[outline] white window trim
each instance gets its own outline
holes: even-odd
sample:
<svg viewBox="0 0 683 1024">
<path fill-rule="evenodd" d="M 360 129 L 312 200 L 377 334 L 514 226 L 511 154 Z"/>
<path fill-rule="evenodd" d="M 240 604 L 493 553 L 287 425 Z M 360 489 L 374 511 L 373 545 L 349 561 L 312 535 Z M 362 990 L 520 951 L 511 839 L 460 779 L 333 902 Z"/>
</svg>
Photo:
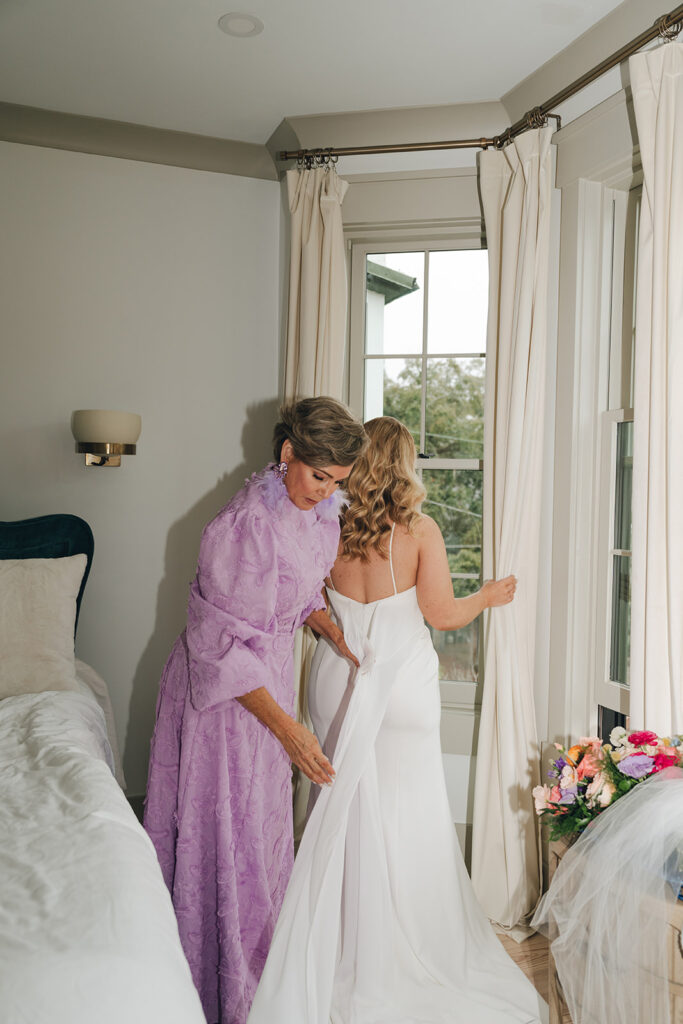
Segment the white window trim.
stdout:
<svg viewBox="0 0 683 1024">
<path fill-rule="evenodd" d="M 601 524 L 599 545 L 602 553 L 598 570 L 597 601 L 598 621 L 602 621 L 604 628 L 598 630 L 598 641 L 596 645 L 595 684 L 595 702 L 625 715 L 629 715 L 629 687 L 610 679 L 610 668 L 612 613 L 614 535 L 616 486 L 617 425 L 633 420 L 633 412 L 630 408 L 605 411 L 602 416 L 601 479 L 603 484 L 600 498 Z"/>
</svg>

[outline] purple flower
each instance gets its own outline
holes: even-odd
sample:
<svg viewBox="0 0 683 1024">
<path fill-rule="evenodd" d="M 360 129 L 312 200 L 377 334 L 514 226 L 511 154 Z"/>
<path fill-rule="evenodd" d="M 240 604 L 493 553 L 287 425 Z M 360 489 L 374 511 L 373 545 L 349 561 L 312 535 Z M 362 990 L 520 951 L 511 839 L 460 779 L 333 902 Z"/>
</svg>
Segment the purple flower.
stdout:
<svg viewBox="0 0 683 1024">
<path fill-rule="evenodd" d="M 640 752 L 629 755 L 621 760 L 617 766 L 620 772 L 627 777 L 635 779 L 641 779 L 650 773 L 654 765 L 654 759 L 650 756 Z"/>
<path fill-rule="evenodd" d="M 575 788 L 562 791 L 562 795 L 558 803 L 562 805 L 573 804 L 576 800 L 577 792 L 576 788 Z"/>
<path fill-rule="evenodd" d="M 562 770 L 567 763 L 565 759 L 559 756 L 553 763 L 554 767 L 559 774 Z"/>
</svg>

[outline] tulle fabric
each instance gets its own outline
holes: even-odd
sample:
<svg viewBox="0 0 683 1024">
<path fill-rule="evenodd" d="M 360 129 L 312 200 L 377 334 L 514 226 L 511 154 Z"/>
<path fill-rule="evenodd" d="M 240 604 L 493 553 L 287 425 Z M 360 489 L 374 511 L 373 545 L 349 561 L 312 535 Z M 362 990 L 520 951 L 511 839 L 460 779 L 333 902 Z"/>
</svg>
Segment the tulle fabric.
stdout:
<svg viewBox="0 0 683 1024">
<path fill-rule="evenodd" d="M 683 845 L 683 770 L 671 768 L 643 782 L 598 817 L 565 854 L 531 924 L 548 936 L 567 1006 L 575 1024 L 670 1024 L 668 944 L 668 920 L 682 881 L 679 856 Z"/>
</svg>

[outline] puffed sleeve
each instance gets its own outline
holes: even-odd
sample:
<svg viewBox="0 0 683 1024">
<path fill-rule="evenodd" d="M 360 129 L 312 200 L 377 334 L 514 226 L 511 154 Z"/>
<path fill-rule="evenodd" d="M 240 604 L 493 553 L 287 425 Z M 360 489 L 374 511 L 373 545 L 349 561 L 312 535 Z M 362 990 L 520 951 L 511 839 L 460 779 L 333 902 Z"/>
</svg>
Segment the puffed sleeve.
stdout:
<svg viewBox="0 0 683 1024">
<path fill-rule="evenodd" d="M 192 704 L 198 710 L 209 709 L 269 683 L 268 665 L 276 634 L 275 608 L 278 579 L 274 533 L 267 518 L 254 509 L 242 508 L 235 512 L 227 509 L 206 527 L 201 541 L 197 576 L 191 586 L 188 610 L 187 639 L 190 663 L 190 688 Z"/>
<path fill-rule="evenodd" d="M 317 610 L 327 610 L 327 605 L 322 592 L 322 586 L 320 590 L 315 590 L 311 595 L 308 603 L 299 616 L 296 625 L 297 629 L 303 625 L 310 614 Z"/>
</svg>

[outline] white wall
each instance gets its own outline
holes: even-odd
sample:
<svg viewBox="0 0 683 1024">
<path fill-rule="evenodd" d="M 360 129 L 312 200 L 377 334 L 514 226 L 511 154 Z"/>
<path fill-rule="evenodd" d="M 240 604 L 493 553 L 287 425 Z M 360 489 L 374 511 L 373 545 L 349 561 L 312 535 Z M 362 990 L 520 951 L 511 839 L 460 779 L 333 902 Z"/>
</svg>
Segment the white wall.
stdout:
<svg viewBox="0 0 683 1024">
<path fill-rule="evenodd" d="M 184 624 L 187 587 L 193 575 L 201 529 L 250 473 L 267 460 L 276 405 L 282 289 L 280 187 L 274 182 L 0 142 L 0 294 L 2 353 L 0 377 L 0 519 L 11 520 L 55 512 L 77 513 L 89 522 L 95 535 L 95 557 L 80 619 L 77 653 L 104 677 L 111 690 L 130 794 L 143 793 L 159 675 L 174 638 Z M 143 425 L 137 456 L 125 458 L 121 469 L 85 468 L 68 429 L 71 410 L 84 407 L 119 408 L 142 413 Z"/>
</svg>

